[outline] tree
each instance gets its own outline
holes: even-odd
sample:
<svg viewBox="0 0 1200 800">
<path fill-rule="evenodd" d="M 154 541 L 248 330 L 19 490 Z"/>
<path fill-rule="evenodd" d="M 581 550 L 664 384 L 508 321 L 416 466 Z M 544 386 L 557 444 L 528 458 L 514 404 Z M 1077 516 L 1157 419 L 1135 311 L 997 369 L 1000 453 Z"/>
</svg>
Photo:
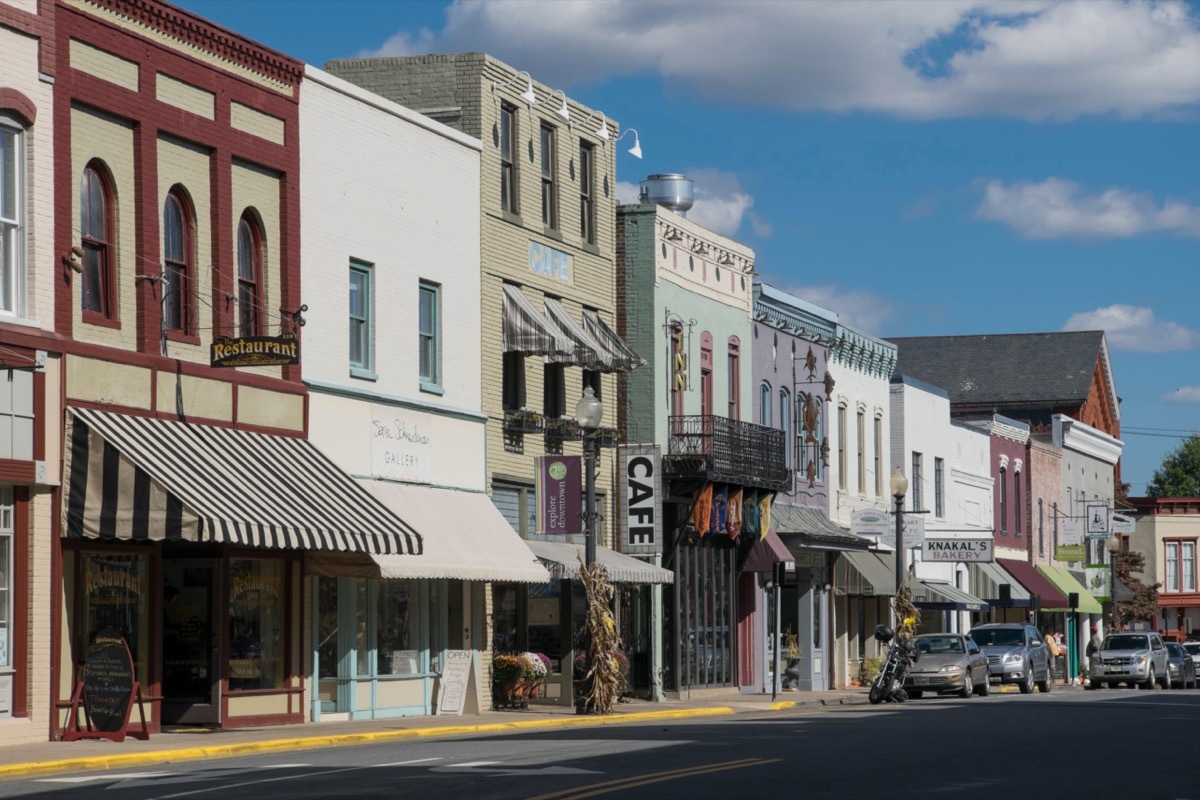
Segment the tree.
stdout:
<svg viewBox="0 0 1200 800">
<path fill-rule="evenodd" d="M 1177 449 L 1167 455 L 1147 486 L 1147 495 L 1151 497 L 1200 497 L 1200 435 L 1193 433 L 1184 440 Z"/>
<path fill-rule="evenodd" d="M 1139 579 L 1133 577 L 1133 573 L 1142 574 L 1145 568 L 1145 558 L 1141 553 L 1134 551 L 1125 551 L 1114 554 L 1117 579 L 1127 587 L 1133 595 L 1133 601 L 1118 603 L 1122 628 L 1138 621 L 1153 621 L 1158 613 L 1158 589 L 1161 584 L 1148 585 Z M 1113 587 L 1114 596 L 1117 590 Z"/>
</svg>

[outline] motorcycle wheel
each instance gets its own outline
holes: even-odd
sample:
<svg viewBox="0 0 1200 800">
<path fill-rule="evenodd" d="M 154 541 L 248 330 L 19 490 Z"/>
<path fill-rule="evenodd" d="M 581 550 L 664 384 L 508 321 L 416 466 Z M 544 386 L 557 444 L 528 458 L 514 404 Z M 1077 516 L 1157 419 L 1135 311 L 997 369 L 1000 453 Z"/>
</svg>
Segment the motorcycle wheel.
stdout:
<svg viewBox="0 0 1200 800">
<path fill-rule="evenodd" d="M 869 703 L 875 705 L 882 703 L 884 698 L 884 688 L 877 682 L 872 684 L 868 695 Z"/>
</svg>

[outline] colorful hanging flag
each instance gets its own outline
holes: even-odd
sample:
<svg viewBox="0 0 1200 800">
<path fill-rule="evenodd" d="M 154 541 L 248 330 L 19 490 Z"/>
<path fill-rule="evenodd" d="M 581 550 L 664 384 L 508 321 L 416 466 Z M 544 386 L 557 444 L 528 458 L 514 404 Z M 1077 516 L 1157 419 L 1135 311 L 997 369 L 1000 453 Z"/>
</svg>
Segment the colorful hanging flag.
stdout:
<svg viewBox="0 0 1200 800">
<path fill-rule="evenodd" d="M 760 540 L 765 538 L 770 527 L 771 519 L 771 504 L 773 495 L 768 493 L 763 495 L 759 502 L 760 513 L 759 528 L 759 536 Z"/>
<path fill-rule="evenodd" d="M 731 538 L 736 540 L 740 534 L 743 522 L 743 487 L 738 487 L 731 492 L 729 497 L 728 514 L 728 533 Z"/>
<path fill-rule="evenodd" d="M 692 523 L 701 537 L 706 536 L 711 527 L 711 515 L 713 488 L 710 483 L 696 493 L 693 506 Z"/>
<path fill-rule="evenodd" d="M 712 525 L 711 530 L 715 533 L 726 533 L 727 529 L 728 511 L 728 487 L 724 486 L 719 490 L 714 491 L 712 505 Z"/>
<path fill-rule="evenodd" d="M 760 538 L 759 533 L 759 529 L 760 511 L 758 503 L 758 495 L 756 490 L 750 490 L 745 493 L 745 498 L 743 502 L 743 517 L 742 532 L 748 536 L 756 539 Z"/>
</svg>

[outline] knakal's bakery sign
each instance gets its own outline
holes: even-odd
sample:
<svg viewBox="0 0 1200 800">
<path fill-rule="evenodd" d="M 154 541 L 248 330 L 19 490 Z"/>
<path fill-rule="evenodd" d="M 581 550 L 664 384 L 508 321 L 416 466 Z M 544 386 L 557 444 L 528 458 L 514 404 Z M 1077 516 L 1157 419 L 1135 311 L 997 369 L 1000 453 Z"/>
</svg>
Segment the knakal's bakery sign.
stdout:
<svg viewBox="0 0 1200 800">
<path fill-rule="evenodd" d="M 210 363 L 212 367 L 236 367 L 290 365 L 299 363 L 299 344 L 294 334 L 288 333 L 276 336 L 217 337 L 212 343 L 210 353 Z"/>
</svg>

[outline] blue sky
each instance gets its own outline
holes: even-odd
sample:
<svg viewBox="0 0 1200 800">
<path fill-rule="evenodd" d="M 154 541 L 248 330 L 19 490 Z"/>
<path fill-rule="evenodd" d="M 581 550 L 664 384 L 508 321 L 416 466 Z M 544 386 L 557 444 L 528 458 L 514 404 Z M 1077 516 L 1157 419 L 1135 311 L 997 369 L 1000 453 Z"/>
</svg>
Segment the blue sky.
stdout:
<svg viewBox="0 0 1200 800">
<path fill-rule="evenodd" d="M 696 180 L 697 203 L 689 217 L 754 247 L 763 280 L 837 311 L 848 324 L 882 337 L 1106 329 L 1123 410 L 1124 476 L 1136 496 L 1180 437 L 1200 428 L 1200 316 L 1196 315 L 1200 234 L 1200 7 L 1189 2 L 891 1 L 836 2 L 511 0 L 437 2 L 382 0 L 185 0 L 180 6 L 317 67 L 334 58 L 483 50 L 638 131 L 644 157 L 640 162 L 618 147 L 619 196 L 632 200 L 638 180 L 657 172 L 684 172 Z"/>
</svg>

